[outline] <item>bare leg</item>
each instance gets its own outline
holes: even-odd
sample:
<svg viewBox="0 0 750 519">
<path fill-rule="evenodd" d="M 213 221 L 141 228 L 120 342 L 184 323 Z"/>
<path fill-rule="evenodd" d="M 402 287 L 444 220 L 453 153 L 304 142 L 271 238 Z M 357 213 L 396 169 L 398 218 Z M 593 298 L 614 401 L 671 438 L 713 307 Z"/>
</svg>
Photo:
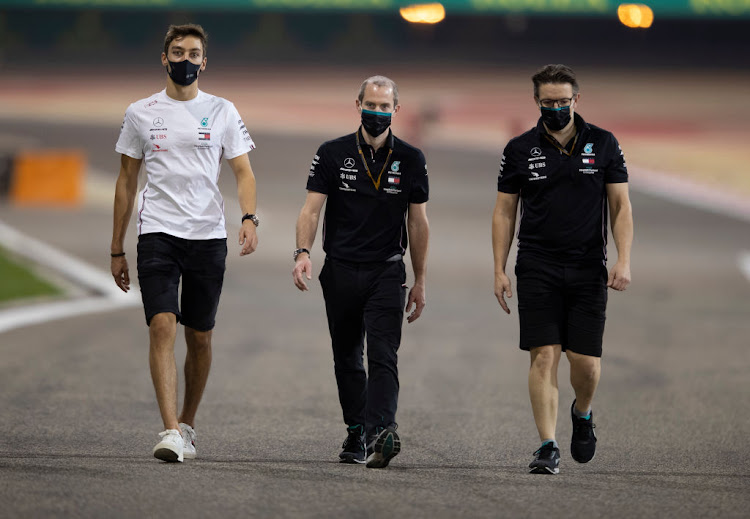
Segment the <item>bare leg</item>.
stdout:
<svg viewBox="0 0 750 519">
<path fill-rule="evenodd" d="M 579 412 L 584 413 L 590 410 L 596 389 L 600 378 L 601 368 L 601 358 L 575 353 L 568 350 L 566 352 L 570 365 L 570 380 L 576 396 L 576 402 L 575 406 Z"/>
<path fill-rule="evenodd" d="M 548 345 L 531 349 L 531 364 L 528 381 L 530 398 L 535 421 L 541 440 L 554 439 L 555 435 L 558 407 L 558 383 L 557 374 L 561 351 L 561 345 Z"/>
<path fill-rule="evenodd" d="M 194 427 L 195 416 L 205 388 L 212 361 L 212 351 L 211 342 L 212 334 L 211 330 L 203 332 L 185 327 L 185 335 L 187 347 L 187 352 L 184 369 L 185 373 L 185 399 L 179 421 Z"/>
<path fill-rule="evenodd" d="M 152 317 L 149 328 L 150 342 L 149 361 L 151 374 L 157 400 L 165 429 L 179 429 L 177 418 L 177 375 L 174 354 L 174 346 L 176 334 L 176 316 L 172 313 L 159 313 Z"/>
</svg>

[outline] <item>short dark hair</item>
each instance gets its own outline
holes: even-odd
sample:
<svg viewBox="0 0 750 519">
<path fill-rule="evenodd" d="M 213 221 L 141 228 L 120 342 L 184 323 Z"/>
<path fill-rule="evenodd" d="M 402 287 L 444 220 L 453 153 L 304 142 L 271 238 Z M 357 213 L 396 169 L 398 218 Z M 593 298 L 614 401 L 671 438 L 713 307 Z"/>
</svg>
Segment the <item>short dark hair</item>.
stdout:
<svg viewBox="0 0 750 519">
<path fill-rule="evenodd" d="M 203 57 L 206 57 L 207 38 L 208 38 L 206 31 L 199 25 L 195 24 L 185 24 L 183 25 L 170 25 L 166 34 L 164 42 L 164 53 L 168 54 L 169 47 L 172 42 L 177 39 L 181 39 L 187 36 L 193 36 L 199 39 L 201 42 Z"/>
<path fill-rule="evenodd" d="M 568 66 L 561 64 L 550 64 L 545 66 L 535 73 L 532 77 L 534 88 L 534 96 L 538 98 L 539 90 L 539 86 L 543 84 L 557 84 L 566 83 L 571 84 L 574 96 L 579 92 L 579 86 L 574 71 Z"/>
</svg>

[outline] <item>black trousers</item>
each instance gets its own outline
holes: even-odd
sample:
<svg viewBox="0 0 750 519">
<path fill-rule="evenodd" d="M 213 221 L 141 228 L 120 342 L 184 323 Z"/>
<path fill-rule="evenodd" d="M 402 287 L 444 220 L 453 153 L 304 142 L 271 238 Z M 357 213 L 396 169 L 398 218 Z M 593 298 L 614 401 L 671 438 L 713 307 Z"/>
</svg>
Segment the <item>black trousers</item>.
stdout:
<svg viewBox="0 0 750 519">
<path fill-rule="evenodd" d="M 327 258 L 319 277 L 324 295 L 333 351 L 334 364 L 340 402 L 345 423 L 350 426 L 362 424 L 369 437 L 378 429 L 395 424 L 399 387 L 397 364 L 397 351 L 400 345 L 402 324 L 406 299 L 405 268 L 403 261 L 368 263 L 357 263 Z M 365 336 L 367 340 L 367 352 L 368 370 L 365 371 L 363 360 Z"/>
</svg>

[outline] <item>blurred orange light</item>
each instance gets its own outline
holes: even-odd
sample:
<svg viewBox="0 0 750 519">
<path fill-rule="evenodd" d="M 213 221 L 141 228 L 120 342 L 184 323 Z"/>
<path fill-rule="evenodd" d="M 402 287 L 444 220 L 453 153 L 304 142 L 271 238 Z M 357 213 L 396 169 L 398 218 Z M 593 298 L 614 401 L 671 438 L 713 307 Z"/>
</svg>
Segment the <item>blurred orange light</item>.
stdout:
<svg viewBox="0 0 750 519">
<path fill-rule="evenodd" d="M 411 23 L 419 23 L 434 24 L 442 21 L 445 17 L 445 9 L 443 5 L 439 3 L 431 3 L 429 4 L 418 4 L 400 8 L 400 14 L 405 20 Z"/>
<path fill-rule="evenodd" d="M 630 28 L 648 28 L 653 24 L 654 16 L 652 9 L 648 6 L 643 4 L 621 4 L 618 8 L 618 17 L 621 23 Z"/>
</svg>

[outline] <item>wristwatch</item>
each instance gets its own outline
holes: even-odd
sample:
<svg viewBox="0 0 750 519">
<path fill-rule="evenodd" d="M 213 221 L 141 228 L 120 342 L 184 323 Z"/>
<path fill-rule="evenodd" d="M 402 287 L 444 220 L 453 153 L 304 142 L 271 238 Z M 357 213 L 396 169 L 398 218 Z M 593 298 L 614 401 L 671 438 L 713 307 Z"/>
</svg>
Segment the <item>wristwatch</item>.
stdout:
<svg viewBox="0 0 750 519">
<path fill-rule="evenodd" d="M 241 223 L 244 223 L 245 219 L 246 220 L 250 219 L 257 228 L 259 225 L 259 218 L 254 214 L 248 214 L 250 213 L 246 214 L 242 217 Z"/>
<path fill-rule="evenodd" d="M 299 248 L 293 251 L 293 258 L 296 262 L 297 257 L 302 253 L 307 253 L 309 257 L 310 256 L 310 252 L 308 249 L 304 248 Z"/>
</svg>

